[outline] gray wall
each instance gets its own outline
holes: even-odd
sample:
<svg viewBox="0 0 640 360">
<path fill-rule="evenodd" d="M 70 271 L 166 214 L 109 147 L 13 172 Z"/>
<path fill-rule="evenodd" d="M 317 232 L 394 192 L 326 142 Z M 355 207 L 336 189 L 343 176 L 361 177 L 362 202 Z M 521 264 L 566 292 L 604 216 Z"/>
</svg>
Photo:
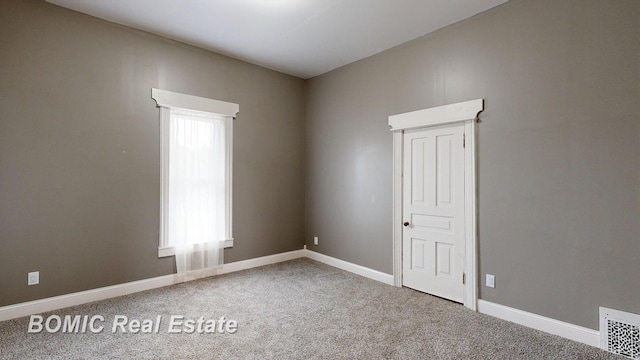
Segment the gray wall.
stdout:
<svg viewBox="0 0 640 360">
<path fill-rule="evenodd" d="M 100 20 L 36 0 L 1 0 L 0 9 L 0 306 L 167 274 L 174 272 L 174 258 L 157 258 L 159 210 L 159 112 L 150 96 L 153 87 L 239 103 L 241 112 L 234 124 L 234 248 L 225 251 L 225 263 L 303 248 L 304 217 L 304 81 L 209 52 Z M 41 285 L 26 287 L 27 272 L 40 270 Z"/>
<path fill-rule="evenodd" d="M 310 80 L 307 85 L 306 130 L 306 244 L 314 250 L 387 273 L 392 273 L 392 136 L 387 125 L 388 115 L 478 98 L 486 99 L 478 130 L 479 240 L 480 279 L 487 273 L 496 274 L 496 289 L 480 287 L 482 299 L 591 328 L 598 327 L 598 305 L 640 313 L 639 267 L 640 237 L 640 123 L 637 104 L 640 97 L 640 2 L 635 0 L 513 0 L 504 5 L 414 41 Z M 320 246 L 312 246 L 313 235 L 319 236 Z"/>
<path fill-rule="evenodd" d="M 633 0 L 516 0 L 438 32 L 305 82 L 243 62 L 96 19 L 35 0 L 0 0 L 0 306 L 172 273 L 174 260 L 157 258 L 159 191 L 158 111 L 149 91 L 154 87 L 240 103 L 241 112 L 234 125 L 234 248 L 225 251 L 226 263 L 301 248 L 304 239 L 311 249 L 390 274 L 392 262 L 391 224 L 392 140 L 387 124 L 388 115 L 475 98 L 487 99 L 479 128 L 479 190 L 480 276 L 496 274 L 496 289 L 480 288 L 483 299 L 596 329 L 598 305 L 640 313 L 638 282 L 640 245 L 640 121 L 635 110 L 640 94 L 640 2 Z M 26 272 L 41 270 L 41 285 L 26 287 Z M 313 235 L 320 237 L 320 246 L 312 246 Z"/>
</svg>

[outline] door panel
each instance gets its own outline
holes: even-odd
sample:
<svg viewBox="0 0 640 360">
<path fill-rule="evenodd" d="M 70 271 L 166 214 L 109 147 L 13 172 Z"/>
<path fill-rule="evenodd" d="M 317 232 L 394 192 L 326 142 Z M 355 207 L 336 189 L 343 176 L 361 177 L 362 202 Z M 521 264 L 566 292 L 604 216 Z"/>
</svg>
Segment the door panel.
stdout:
<svg viewBox="0 0 640 360">
<path fill-rule="evenodd" d="M 464 289 L 463 278 L 465 244 L 464 221 L 464 151 L 463 147 L 464 125 L 452 125 L 405 132 L 404 139 L 403 180 L 403 219 L 410 224 L 403 228 L 403 285 L 444 298 L 459 302 L 463 301 Z"/>
<path fill-rule="evenodd" d="M 452 206 L 452 176 L 451 172 L 452 148 L 452 135 L 443 135 L 439 136 L 436 136 L 436 167 L 436 203 L 438 207 Z"/>
</svg>

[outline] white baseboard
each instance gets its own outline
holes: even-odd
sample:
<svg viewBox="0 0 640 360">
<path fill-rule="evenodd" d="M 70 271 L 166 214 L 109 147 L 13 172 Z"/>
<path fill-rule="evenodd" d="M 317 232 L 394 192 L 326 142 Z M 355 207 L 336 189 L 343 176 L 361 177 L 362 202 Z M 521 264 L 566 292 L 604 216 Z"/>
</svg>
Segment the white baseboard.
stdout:
<svg viewBox="0 0 640 360">
<path fill-rule="evenodd" d="M 350 272 L 390 285 L 394 285 L 393 275 L 387 274 L 382 272 L 358 265 L 306 249 L 305 250 L 305 256 L 313 260 Z"/>
<path fill-rule="evenodd" d="M 220 274 L 224 274 L 253 268 L 277 263 L 291 260 L 299 258 L 305 257 L 305 250 L 296 250 L 262 257 L 224 264 L 221 271 L 217 272 Z"/>
<path fill-rule="evenodd" d="M 162 276 L 89 290 L 1 307 L 0 308 L 0 321 L 51 311 L 95 301 L 102 300 L 138 292 L 176 284 L 182 281 L 174 274 Z M 340 269 L 360 275 L 393 286 L 393 276 L 382 272 L 351 263 L 306 249 L 298 250 L 241 261 L 224 264 L 218 274 L 224 274 L 306 257 Z"/>
<path fill-rule="evenodd" d="M 524 311 L 482 300 L 478 300 L 478 312 L 485 314 L 522 325 L 538 330 L 596 347 L 600 347 L 600 335 L 599 331 L 564 322 Z"/>
<path fill-rule="evenodd" d="M 0 307 L 0 321 L 3 321 L 39 313 L 51 311 L 95 301 L 103 300 L 119 296 L 176 284 L 181 282 L 174 274 L 163 276 L 120 284 L 48 298 Z M 241 261 L 224 264 L 219 273 L 223 274 L 281 262 L 303 257 L 305 256 L 305 250 L 294 251 Z"/>
<path fill-rule="evenodd" d="M 84 291 L 7 306 L 0 307 L 0 321 L 56 310 L 63 308 L 106 299 L 175 284 L 181 281 L 173 274 Z M 478 300 L 478 311 L 485 314 L 579 342 L 596 347 L 600 346 L 600 335 L 598 331 L 497 304 L 483 300 Z M 229 273 L 282 262 L 304 257 L 390 285 L 394 284 L 392 275 L 358 265 L 306 249 L 302 249 L 258 258 L 224 264 L 219 274 Z"/>
<path fill-rule="evenodd" d="M 79 292 L 11 305 L 0 307 L 0 321 L 41 313 L 91 302 L 129 294 L 161 287 L 178 283 L 175 274 L 152 278 L 136 281 Z"/>
</svg>

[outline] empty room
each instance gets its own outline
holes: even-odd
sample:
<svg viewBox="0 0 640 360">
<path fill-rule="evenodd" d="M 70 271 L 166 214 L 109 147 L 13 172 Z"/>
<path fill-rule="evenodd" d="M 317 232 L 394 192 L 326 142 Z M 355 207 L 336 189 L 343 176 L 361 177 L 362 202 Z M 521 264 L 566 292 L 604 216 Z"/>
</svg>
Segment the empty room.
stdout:
<svg viewBox="0 0 640 360">
<path fill-rule="evenodd" d="M 640 0 L 0 0 L 0 359 L 640 359 Z"/>
</svg>

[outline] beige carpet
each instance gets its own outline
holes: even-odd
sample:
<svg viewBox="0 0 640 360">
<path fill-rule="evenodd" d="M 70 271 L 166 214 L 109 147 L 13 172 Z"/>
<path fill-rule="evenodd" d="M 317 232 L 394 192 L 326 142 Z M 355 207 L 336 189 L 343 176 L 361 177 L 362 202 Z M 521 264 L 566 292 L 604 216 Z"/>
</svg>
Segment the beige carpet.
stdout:
<svg viewBox="0 0 640 360">
<path fill-rule="evenodd" d="M 0 359 L 87 359 L 102 358 L 125 359 L 484 359 L 622 359 L 598 349 L 467 310 L 463 306 L 405 288 L 396 288 L 306 259 L 292 261 L 130 295 L 43 314 L 44 319 L 49 315 L 102 315 L 106 320 L 101 324 L 106 328 L 100 333 L 28 333 L 29 317 L 0 322 Z M 222 316 L 239 322 L 236 333 L 168 333 L 170 315 L 182 315 L 187 319 L 218 319 Z M 140 320 L 162 318 L 158 333 L 111 333 L 111 325 L 117 314 Z"/>
</svg>

